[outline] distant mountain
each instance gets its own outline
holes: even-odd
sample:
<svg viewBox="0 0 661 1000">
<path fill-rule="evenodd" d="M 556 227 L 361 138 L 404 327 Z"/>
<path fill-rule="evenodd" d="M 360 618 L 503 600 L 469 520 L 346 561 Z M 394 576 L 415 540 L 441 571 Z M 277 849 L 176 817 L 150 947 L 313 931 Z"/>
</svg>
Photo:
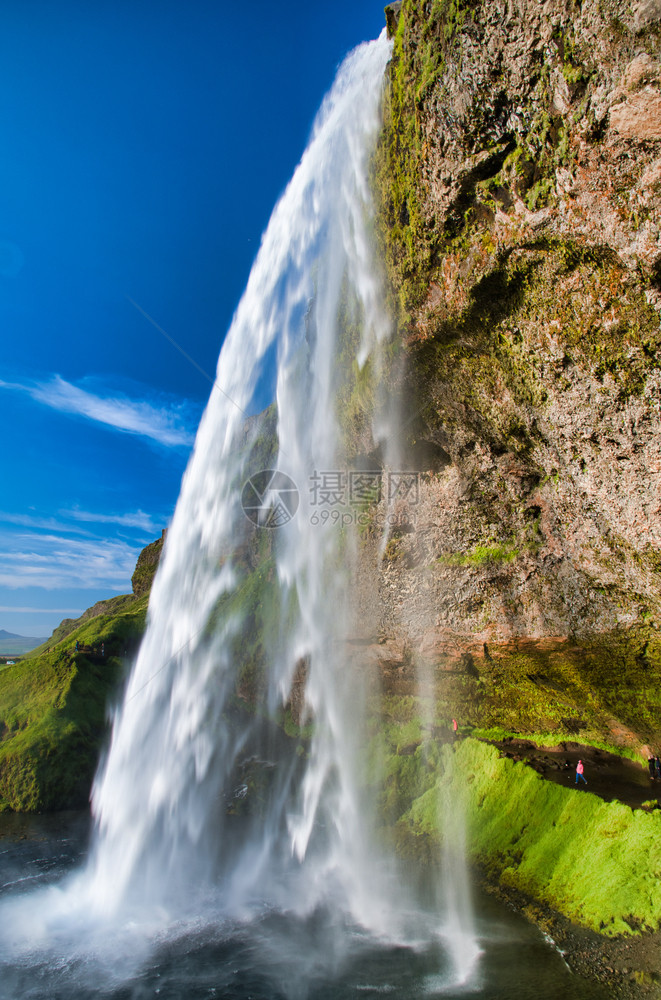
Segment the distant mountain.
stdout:
<svg viewBox="0 0 661 1000">
<path fill-rule="evenodd" d="M 45 638 L 33 637 L 27 637 L 12 633 L 0 628 L 0 656 L 23 655 L 46 641 Z"/>
</svg>

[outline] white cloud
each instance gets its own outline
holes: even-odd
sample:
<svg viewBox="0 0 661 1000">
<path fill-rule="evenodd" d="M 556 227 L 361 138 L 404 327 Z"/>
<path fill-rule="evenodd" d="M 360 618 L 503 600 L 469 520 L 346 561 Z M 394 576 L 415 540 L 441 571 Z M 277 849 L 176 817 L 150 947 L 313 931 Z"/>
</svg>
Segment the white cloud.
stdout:
<svg viewBox="0 0 661 1000">
<path fill-rule="evenodd" d="M 65 588 L 100 588 L 120 592 L 130 590 L 130 581 L 140 549 L 121 540 L 70 538 L 52 534 L 26 533 L 18 534 L 0 533 L 0 585 L 11 589 L 33 587 L 54 590 Z"/>
<path fill-rule="evenodd" d="M 85 534 L 78 525 L 73 526 L 70 528 L 55 519 L 56 518 L 29 514 L 20 514 L 4 511 L 0 511 L 0 522 L 35 529 L 40 529 L 52 531 L 71 531 L 80 534 Z"/>
<path fill-rule="evenodd" d="M 119 431 L 144 437 L 166 447 L 191 447 L 195 435 L 187 425 L 183 412 L 183 404 L 164 406 L 141 400 L 133 400 L 120 393 L 101 395 L 90 392 L 55 375 L 49 381 L 19 382 L 8 382 L 0 380 L 0 388 L 25 392 L 38 402 L 60 412 L 77 415 Z"/>
<path fill-rule="evenodd" d="M 74 508 L 59 510 L 59 519 L 38 514 L 22 514 L 0 510 L 0 523 L 11 524 L 36 530 L 71 533 L 90 538 L 97 537 L 90 531 L 84 529 L 83 524 L 111 524 L 136 531 L 139 536 L 156 536 L 166 524 L 167 517 L 157 522 L 147 513 L 140 510 L 123 514 L 90 512 Z M 67 519 L 72 519 L 75 523 L 65 523 Z"/>
<path fill-rule="evenodd" d="M 131 513 L 121 514 L 105 514 L 85 511 L 75 508 L 59 511 L 63 517 L 69 517 L 81 522 L 90 523 L 114 524 L 128 528 L 134 528 L 144 532 L 155 533 L 161 531 L 161 525 L 157 525 L 150 515 L 140 510 Z"/>
<path fill-rule="evenodd" d="M 0 613 L 33 614 L 63 614 L 80 616 L 85 609 L 75 608 L 61 608 L 39 607 L 23 607 L 4 605 L 0 605 Z"/>
</svg>

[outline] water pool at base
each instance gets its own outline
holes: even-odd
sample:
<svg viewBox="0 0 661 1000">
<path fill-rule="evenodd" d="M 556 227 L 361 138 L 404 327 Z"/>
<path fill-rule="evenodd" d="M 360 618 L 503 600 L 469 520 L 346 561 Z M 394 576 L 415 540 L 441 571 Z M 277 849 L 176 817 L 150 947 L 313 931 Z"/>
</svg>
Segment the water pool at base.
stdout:
<svg viewBox="0 0 661 1000">
<path fill-rule="evenodd" d="M 94 953 L 68 948 L 68 954 L 58 954 L 56 945 L 11 956 L 0 942 L 0 1000 L 91 1000 L 96 997 L 117 1000 L 212 1000 L 345 1000 L 385 996 L 405 1000 L 440 997 L 452 1000 L 469 996 L 491 1000 L 606 1000 L 610 993 L 570 972 L 559 952 L 530 923 L 475 888 L 474 901 L 479 945 L 482 951 L 472 980 L 460 987 L 448 985 L 448 963 L 442 944 L 403 947 L 377 941 L 351 926 L 343 929 L 344 947 L 341 956 L 332 954 L 338 927 L 324 911 L 303 918 L 267 910 L 249 922 L 230 922 L 207 912 L 198 919 L 175 924 L 125 948 L 132 939 L 130 927 Z M 0 903 L 30 894 L 59 885 L 86 857 L 90 825 L 86 812 L 38 816 L 0 815 Z"/>
</svg>

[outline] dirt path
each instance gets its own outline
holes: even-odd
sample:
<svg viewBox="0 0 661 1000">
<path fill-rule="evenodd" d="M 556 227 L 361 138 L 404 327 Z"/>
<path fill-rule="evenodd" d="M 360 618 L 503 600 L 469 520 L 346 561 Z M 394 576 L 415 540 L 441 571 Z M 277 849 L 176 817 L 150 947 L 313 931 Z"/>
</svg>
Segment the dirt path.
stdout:
<svg viewBox="0 0 661 1000">
<path fill-rule="evenodd" d="M 526 763 L 547 779 L 563 786 L 575 788 L 577 792 L 595 794 L 607 801 L 619 800 L 633 808 L 639 808 L 645 803 L 656 802 L 661 808 L 661 781 L 651 779 L 647 767 L 603 750 L 569 741 L 564 742 L 555 747 L 540 747 L 526 739 L 508 738 L 502 741 L 490 741 L 506 757 Z M 580 758 L 583 762 L 587 785 L 575 785 L 576 765 Z"/>
</svg>

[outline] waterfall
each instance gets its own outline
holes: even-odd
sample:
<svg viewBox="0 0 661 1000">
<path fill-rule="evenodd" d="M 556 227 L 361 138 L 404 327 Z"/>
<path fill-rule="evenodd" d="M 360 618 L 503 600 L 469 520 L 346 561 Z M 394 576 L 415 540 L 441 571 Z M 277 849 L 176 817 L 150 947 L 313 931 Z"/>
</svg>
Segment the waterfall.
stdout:
<svg viewBox="0 0 661 1000">
<path fill-rule="evenodd" d="M 356 50 L 343 65 L 317 119 L 308 148 L 274 212 L 219 359 L 216 384 L 200 426 L 151 597 L 147 632 L 115 723 L 106 766 L 95 787 L 92 804 L 99 828 L 92 869 L 94 907 L 113 910 L 132 899 L 172 906 L 191 896 L 191 888 L 224 879 L 225 906 L 243 908 L 259 886 L 259 894 L 286 892 L 282 886 L 265 884 L 277 873 L 298 905 L 316 906 L 315 888 L 334 880 L 357 920 L 373 895 L 375 880 L 365 886 L 373 854 L 366 849 L 364 822 L 354 765 L 361 693 L 346 675 L 343 647 L 347 625 L 346 597 L 336 527 L 314 517 L 314 476 L 344 477 L 335 403 L 340 297 L 356 301 L 363 329 L 361 349 L 366 354 L 388 329 L 370 259 L 368 161 L 379 123 L 379 108 L 389 44 L 385 38 Z M 276 358 L 277 450 L 272 466 L 288 476 L 299 506 L 291 520 L 275 529 L 249 522 L 241 505 L 242 488 L 263 470 L 251 466 L 252 440 L 262 425 L 254 420 L 246 433 L 246 414 Z M 269 547 L 269 599 L 274 606 L 261 640 L 269 666 L 264 688 L 252 693 L 259 703 L 244 710 L 241 726 L 228 722 L 243 670 L 245 611 L 236 598 L 254 567 L 246 567 L 246 547 Z M 289 698 L 296 664 L 305 664 L 305 714 L 315 730 L 305 768 L 263 744 L 272 735 L 264 722 Z M 241 761 L 256 757 L 274 766 L 259 821 L 234 844 L 225 818 L 228 783 L 240 779 Z M 257 481 L 255 495 L 269 505 Z M 269 496 L 280 498 L 277 480 Z"/>
<path fill-rule="evenodd" d="M 317 118 L 307 150 L 274 211 L 219 358 L 215 385 L 201 423 L 151 594 L 147 630 L 113 725 L 111 743 L 92 792 L 96 831 L 87 866 L 59 901 L 59 914 L 78 908 L 78 927 L 166 928 L 213 912 L 215 920 L 245 924 L 278 912 L 304 919 L 325 913 L 323 952 L 328 963 L 339 954 L 347 927 L 358 928 L 373 940 L 403 941 L 414 908 L 387 849 L 379 846 L 368 784 L 363 774 L 366 678 L 348 643 L 356 617 L 349 583 L 356 544 L 351 522 L 338 523 L 328 497 L 365 484 L 352 480 L 343 454 L 337 400 L 348 328 L 361 331 L 354 344 L 357 365 L 375 357 L 391 333 L 372 253 L 369 166 L 380 123 L 380 105 L 390 44 L 384 34 L 375 42 L 360 46 L 345 60 Z M 275 405 L 262 417 L 253 416 L 266 387 L 275 385 Z M 408 939 L 429 933 L 418 916 Z M 295 957 L 302 971 L 307 959 L 302 952 Z"/>
</svg>

